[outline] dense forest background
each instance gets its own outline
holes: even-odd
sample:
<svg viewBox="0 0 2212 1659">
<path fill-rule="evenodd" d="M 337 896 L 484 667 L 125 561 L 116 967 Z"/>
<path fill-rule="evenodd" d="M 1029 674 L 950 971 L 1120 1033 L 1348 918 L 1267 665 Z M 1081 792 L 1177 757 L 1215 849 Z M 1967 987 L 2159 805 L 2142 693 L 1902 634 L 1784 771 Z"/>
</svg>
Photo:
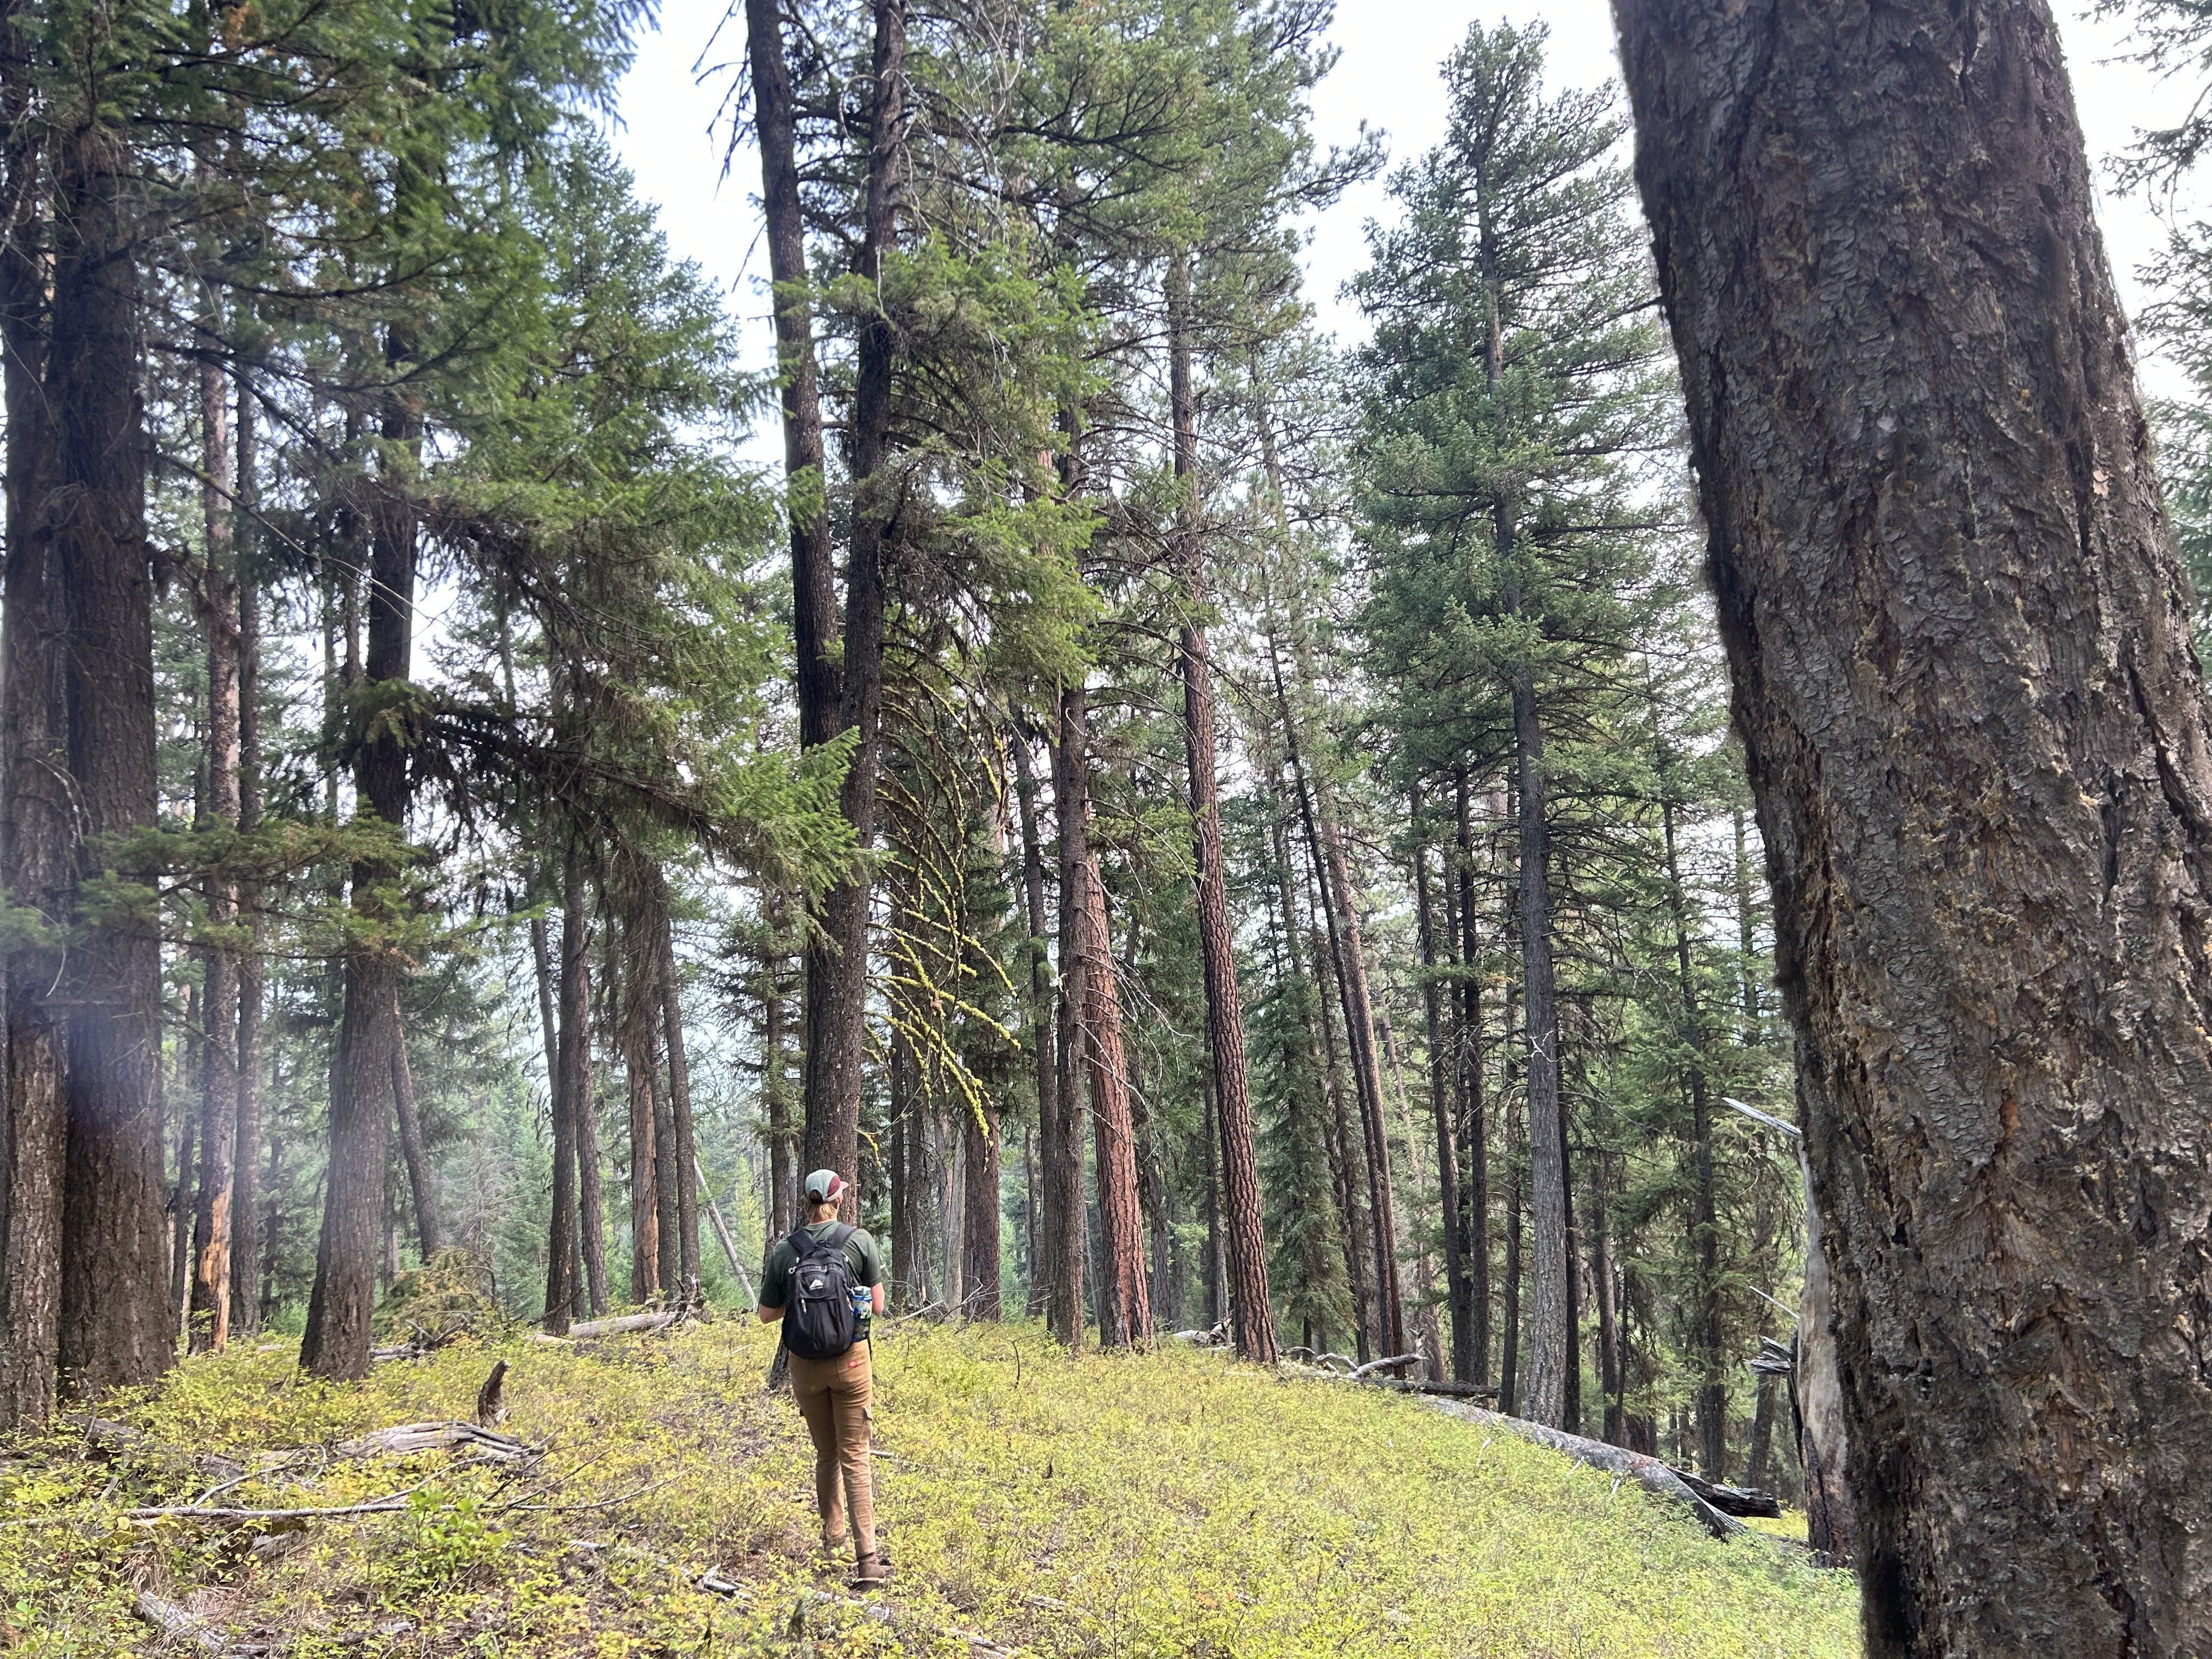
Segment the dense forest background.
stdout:
<svg viewBox="0 0 2212 1659">
<path fill-rule="evenodd" d="M 1322 0 L 745 5 L 727 21 L 725 132 L 758 161 L 779 372 L 749 374 L 722 276 L 676 260 L 600 126 L 644 10 L 630 4 L 14 4 L 0 7 L 8 495 L 4 666 L 8 1110 L 4 1419 L 260 1332 L 295 1338 L 319 1373 L 358 1376 L 374 1342 L 435 1334 L 440 1300 L 473 1295 L 553 1329 L 630 1304 L 738 1309 L 810 1167 L 845 1168 L 890 1258 L 895 1310 L 1044 1319 L 1071 1343 L 1218 1328 L 1244 1352 L 1407 1356 L 1522 1414 L 1789 1492 L 1801 1481 L 1787 1383 L 1748 1364 L 1796 1323 L 1807 1231 L 1763 863 L 1705 592 L 1675 384 L 1615 94 L 1548 83 L 1544 29 L 1477 23 L 1445 64 L 1449 131 L 1424 155 L 1316 145 L 1310 98 L 1331 64 Z M 2177 214 L 2146 328 L 2180 368 L 2158 422 L 2191 568 L 2212 574 L 2204 229 Z M 1304 216 L 1378 175 L 1395 202 L 1350 289 L 1370 331 L 1350 350 L 1320 332 L 1300 275 Z M 2186 173 L 2203 132 L 2154 135 L 2124 183 L 2150 190 Z M 2142 47 L 2189 73 L 2199 26 L 2150 14 Z"/>
</svg>

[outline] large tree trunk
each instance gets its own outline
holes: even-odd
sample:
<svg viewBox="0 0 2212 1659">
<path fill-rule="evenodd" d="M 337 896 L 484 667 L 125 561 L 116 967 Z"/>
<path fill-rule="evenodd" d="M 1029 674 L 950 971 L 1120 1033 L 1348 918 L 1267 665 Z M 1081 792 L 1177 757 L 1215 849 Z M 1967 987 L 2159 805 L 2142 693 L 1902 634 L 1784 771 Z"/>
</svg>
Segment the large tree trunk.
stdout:
<svg viewBox="0 0 2212 1659">
<path fill-rule="evenodd" d="M 1168 288 L 1174 471 L 1182 495 L 1178 531 L 1188 611 L 1181 631 L 1179 660 L 1184 695 L 1184 732 L 1195 850 L 1194 880 L 1215 1100 L 1218 1112 L 1224 1198 L 1223 1221 L 1237 1352 L 1243 1358 L 1272 1364 L 1276 1357 L 1242 1005 L 1236 972 L 1233 931 L 1228 911 L 1215 752 L 1216 741 L 1210 647 L 1202 621 L 1206 600 L 1203 532 L 1200 526 L 1188 255 L 1178 253 L 1170 263 Z"/>
<path fill-rule="evenodd" d="M 1087 698 L 1079 684 L 1062 692 L 1056 754 L 1063 905 L 1075 921 L 1072 952 L 1063 958 L 1063 979 L 1078 1009 L 1079 1029 L 1089 1083 L 1103 1249 L 1098 1312 L 1103 1346 L 1130 1346 L 1144 1340 L 1150 1331 L 1149 1297 L 1144 1264 L 1133 1121 L 1129 1098 L 1118 988 L 1111 951 L 1104 888 L 1089 838 Z"/>
<path fill-rule="evenodd" d="M 52 458 L 44 383 L 46 266 L 33 247 L 40 156 L 27 139 L 29 44 L 23 0 L 0 4 L 0 122 L 15 137 L 4 155 L 6 199 L 21 204 L 0 245 L 0 371 L 5 384 L 5 561 L 0 592 L 0 864 L 8 901 L 58 925 L 68 915 L 74 812 L 66 781 L 66 709 L 61 684 L 62 586 L 57 538 L 32 531 L 44 516 Z M 58 975 L 59 955 L 30 942 L 6 957 L 3 1111 L 0 1117 L 0 1430 L 37 1427 L 52 1413 L 57 1387 L 66 1121 L 66 1015 L 43 994 Z"/>
<path fill-rule="evenodd" d="M 260 1206 L 259 1168 L 263 1135 L 261 1085 L 264 986 L 263 896 L 259 884 L 246 883 L 239 894 L 248 942 L 240 958 L 229 1327 L 234 1334 L 251 1335 L 259 1329 L 262 1287 L 261 1255 L 255 1232 Z M 249 835 L 260 825 L 263 799 L 259 708 L 260 573 L 258 560 L 259 503 L 256 407 L 250 384 L 242 373 L 238 381 L 235 428 L 237 513 L 234 524 L 238 585 L 238 640 L 240 829 Z"/>
<path fill-rule="evenodd" d="M 880 758 L 879 732 L 889 569 L 904 481 L 889 466 L 896 329 L 880 311 L 862 324 L 857 344 L 852 419 L 851 472 L 854 495 L 838 729 L 854 731 L 857 738 L 841 795 L 841 806 L 863 854 L 874 840 Z M 838 1170 L 848 1180 L 848 1220 L 858 1213 L 861 1062 L 868 979 L 870 884 L 866 865 L 824 894 L 820 905 L 822 942 L 809 947 L 805 1026 L 805 1138 L 808 1166 Z M 868 99 L 869 155 L 862 238 L 854 273 L 869 286 L 879 283 L 883 259 L 896 246 L 904 188 L 906 0 L 873 0 L 874 38 Z"/>
<path fill-rule="evenodd" d="M 392 1121 L 392 1078 L 399 1033 L 398 1004 L 400 969 L 396 953 L 371 945 L 355 949 L 344 961 L 343 1008 L 332 1069 L 329 1171 L 323 1229 L 301 1362 L 314 1375 L 331 1380 L 356 1380 L 368 1371 L 387 1125 Z M 386 476 L 374 515 L 370 557 L 364 702 L 399 694 L 410 676 L 417 526 L 406 482 Z M 398 834 L 404 828 L 410 794 L 407 743 L 397 723 L 387 717 L 358 735 L 356 787 L 366 811 Z M 383 889 L 398 872 L 388 859 L 360 860 L 353 870 L 353 904 L 371 932 L 389 924 Z M 393 397 L 383 419 L 383 434 L 392 453 L 420 451 L 421 413 L 406 397 Z M 387 357 L 395 369 L 413 356 L 410 342 L 396 328 L 387 342 Z"/>
<path fill-rule="evenodd" d="M 193 1352 L 225 1350 L 229 1336 L 238 1099 L 238 956 L 227 940 L 203 947 L 204 992 L 199 1016 L 204 1042 L 200 1080 L 199 1176 L 194 1216 L 190 1344 Z M 204 543 L 203 613 L 207 633 L 208 714 L 204 746 L 208 818 L 234 829 L 240 818 L 240 585 L 234 529 L 235 452 L 231 438 L 229 386 L 221 366 L 205 362 L 199 369 L 203 528 Z M 208 927 L 228 933 L 238 918 L 237 885 L 228 875 L 217 874 L 206 893 Z"/>
<path fill-rule="evenodd" d="M 1873 1654 L 2168 1656 L 2200 1653 L 2212 1610 L 2201 1537 L 2212 1445 L 2202 1334 L 2209 1296 L 2204 1103 L 2212 1093 L 2212 967 L 2203 944 L 2212 855 L 2212 732 L 2121 316 L 2093 218 L 2094 191 L 2051 14 L 2034 0 L 1962 9 L 1623 0 L 1618 11 L 1662 291 L 1682 367 L 1714 586 L 1774 895 L 1779 978 L 1800 1044 L 1807 1145 L 1828 1249 L 1869 1648 Z"/>
<path fill-rule="evenodd" d="M 51 537 L 45 568 L 60 585 L 62 683 L 76 883 L 111 872 L 113 839 L 154 824 L 157 793 L 151 580 L 143 499 L 147 451 L 139 391 L 139 305 L 123 136 L 102 125 L 87 125 L 62 141 L 56 160 L 53 275 L 46 364 L 54 497 L 70 504 L 34 532 Z M 97 926 L 71 947 L 58 994 L 68 1001 L 58 1370 L 64 1391 L 83 1395 L 151 1380 L 173 1364 L 175 1352 L 166 1307 L 161 1125 L 156 1074 L 160 1048 L 160 951 L 155 928 L 127 921 Z"/>
</svg>

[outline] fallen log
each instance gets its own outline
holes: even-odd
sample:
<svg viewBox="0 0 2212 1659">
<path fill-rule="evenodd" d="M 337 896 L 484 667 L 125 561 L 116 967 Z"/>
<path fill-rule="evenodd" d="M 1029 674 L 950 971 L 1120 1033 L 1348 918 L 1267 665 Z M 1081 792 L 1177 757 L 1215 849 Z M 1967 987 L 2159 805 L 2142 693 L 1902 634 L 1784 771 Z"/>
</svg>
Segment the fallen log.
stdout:
<svg viewBox="0 0 2212 1659">
<path fill-rule="evenodd" d="M 1708 1481 L 1688 1471 L 1674 1468 L 1672 1472 L 1692 1491 L 1722 1512 L 1730 1516 L 1779 1518 L 1781 1512 L 1780 1501 L 1772 1494 L 1757 1489 L 1739 1487 Z"/>
<path fill-rule="evenodd" d="M 1417 1352 L 1383 1358 L 1379 1358 L 1355 1367 L 1347 1374 L 1353 1381 L 1364 1380 L 1375 1372 L 1396 1369 L 1419 1363 L 1422 1356 Z"/>
<path fill-rule="evenodd" d="M 635 1332 L 655 1332 L 677 1323 L 682 1314 L 675 1310 L 663 1310 L 585 1322 L 572 1325 L 567 1334 L 573 1340 L 586 1340 Z"/>
<path fill-rule="evenodd" d="M 1657 1459 L 1492 1411 L 1443 1399 L 1431 1401 L 1432 1407 L 1471 1423 L 1505 1432 L 1558 1451 L 1575 1461 L 1638 1484 L 1674 1505 L 1685 1508 L 1716 1538 L 1729 1539 L 1751 1530 L 1694 1492 L 1678 1473 Z"/>
<path fill-rule="evenodd" d="M 228 1635 L 211 1628 L 202 1617 L 143 1588 L 134 1597 L 134 1609 L 139 1617 L 161 1629 L 167 1638 L 174 1641 L 188 1641 L 210 1655 L 226 1655 L 234 1651 Z"/>
<path fill-rule="evenodd" d="M 1500 1391 L 1497 1386 L 1448 1381 L 1383 1379 L 1366 1377 L 1358 1379 L 1362 1386 L 1390 1391 L 1455 1399 L 1495 1399 Z"/>
<path fill-rule="evenodd" d="M 487 1461 L 505 1462 L 526 1460 L 536 1456 L 539 1449 L 520 1439 L 472 1423 L 450 1420 L 406 1424 L 382 1429 L 338 1444 L 334 1449 L 337 1455 L 353 1459 L 382 1455 L 409 1455 L 425 1451 L 468 1446 Z"/>
</svg>

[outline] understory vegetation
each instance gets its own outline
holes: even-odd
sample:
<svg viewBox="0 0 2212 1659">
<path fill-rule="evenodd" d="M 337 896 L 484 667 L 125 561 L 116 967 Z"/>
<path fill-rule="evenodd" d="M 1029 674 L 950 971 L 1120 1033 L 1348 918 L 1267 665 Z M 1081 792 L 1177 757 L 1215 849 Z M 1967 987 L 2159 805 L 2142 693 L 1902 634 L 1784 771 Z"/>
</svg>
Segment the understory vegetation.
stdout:
<svg viewBox="0 0 2212 1659">
<path fill-rule="evenodd" d="M 111 1451 L 88 1451 L 82 1417 L 21 1448 L 0 1480 L 0 1595 L 13 1651 L 31 1659 L 155 1653 L 162 1638 L 131 1610 L 141 1587 L 209 1617 L 210 1627 L 300 1659 L 345 1656 L 964 1653 L 968 1636 L 1036 1655 L 1820 1656 L 1856 1651 L 1855 1587 L 1761 1540 L 1712 1540 L 1632 1486 L 1399 1396 L 1279 1374 L 1174 1344 L 1153 1354 L 1072 1354 L 1033 1324 L 896 1327 L 876 1341 L 880 1511 L 897 1580 L 866 1613 L 817 1559 L 809 1450 L 789 1399 L 762 1389 L 774 1336 L 748 1322 L 715 1321 L 657 1335 L 560 1344 L 525 1333 L 377 1364 L 365 1385 L 332 1386 L 301 1376 L 289 1345 L 264 1340 L 187 1363 L 151 1390 L 102 1408 L 137 1434 Z M 348 1437 L 404 1422 L 470 1417 L 488 1370 L 507 1360 L 506 1431 L 544 1449 L 532 1462 L 472 1467 L 467 1449 L 399 1458 L 330 1455 Z M 221 1465 L 285 1449 L 305 1454 L 216 1498 L 243 1509 L 331 1508 L 410 1492 L 403 1511 L 295 1523 L 126 1520 L 130 1510 L 191 1504 L 220 1480 Z"/>
</svg>

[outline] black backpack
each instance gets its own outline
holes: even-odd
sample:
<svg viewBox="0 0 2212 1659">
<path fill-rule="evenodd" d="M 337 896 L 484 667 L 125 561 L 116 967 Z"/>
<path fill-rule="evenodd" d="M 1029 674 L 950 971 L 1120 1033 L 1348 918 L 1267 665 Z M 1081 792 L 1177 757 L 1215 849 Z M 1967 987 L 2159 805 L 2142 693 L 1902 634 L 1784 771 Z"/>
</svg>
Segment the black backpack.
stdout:
<svg viewBox="0 0 2212 1659">
<path fill-rule="evenodd" d="M 848 1352 L 858 1338 L 858 1322 L 853 1304 L 855 1281 L 843 1247 L 855 1230 L 842 1224 L 825 1239 L 816 1239 L 803 1224 L 789 1238 L 799 1257 L 793 1268 L 793 1286 L 782 1322 L 784 1344 L 795 1356 L 817 1361 L 835 1358 Z"/>
</svg>

